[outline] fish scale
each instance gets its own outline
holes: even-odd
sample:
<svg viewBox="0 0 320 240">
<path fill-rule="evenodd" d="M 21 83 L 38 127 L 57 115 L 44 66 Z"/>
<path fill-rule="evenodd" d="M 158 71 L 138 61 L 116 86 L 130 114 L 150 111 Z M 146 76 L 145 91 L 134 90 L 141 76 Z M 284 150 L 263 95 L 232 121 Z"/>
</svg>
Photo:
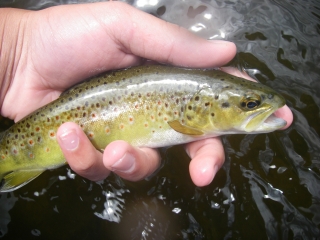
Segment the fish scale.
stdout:
<svg viewBox="0 0 320 240">
<path fill-rule="evenodd" d="M 232 76 L 221 71 L 212 69 L 188 69 L 157 65 L 136 67 L 105 73 L 77 85 L 64 92 L 58 99 L 32 113 L 1 134 L 0 147 L 0 176 L 3 180 L 1 191 L 11 191 L 22 186 L 36 177 L 47 169 L 56 168 L 66 163 L 56 139 L 57 128 L 64 122 L 75 122 L 80 126 L 97 149 L 102 150 L 111 142 L 117 140 L 124 140 L 135 146 L 142 147 L 161 147 L 184 143 L 225 134 L 270 132 L 285 126 L 285 121 L 274 117 L 272 113 L 285 103 L 284 99 L 273 90 L 263 85 Z"/>
</svg>

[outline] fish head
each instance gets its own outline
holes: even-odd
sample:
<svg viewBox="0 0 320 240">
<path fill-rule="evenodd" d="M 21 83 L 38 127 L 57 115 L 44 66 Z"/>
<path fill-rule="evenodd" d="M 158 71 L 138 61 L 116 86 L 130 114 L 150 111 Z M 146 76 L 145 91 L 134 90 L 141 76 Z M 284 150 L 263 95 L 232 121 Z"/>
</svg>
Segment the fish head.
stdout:
<svg viewBox="0 0 320 240">
<path fill-rule="evenodd" d="M 268 87 L 261 84 L 248 81 L 244 87 L 228 85 L 218 89 L 210 87 L 205 87 L 199 90 L 195 95 L 191 97 L 189 102 L 185 105 L 183 115 L 180 121 L 182 125 L 189 129 L 193 129 L 194 135 L 208 134 L 213 135 L 234 134 L 263 133 L 270 132 L 281 128 L 286 125 L 286 121 L 280 118 L 275 117 L 274 112 L 281 107 L 285 105 L 285 99 L 275 91 Z"/>
</svg>

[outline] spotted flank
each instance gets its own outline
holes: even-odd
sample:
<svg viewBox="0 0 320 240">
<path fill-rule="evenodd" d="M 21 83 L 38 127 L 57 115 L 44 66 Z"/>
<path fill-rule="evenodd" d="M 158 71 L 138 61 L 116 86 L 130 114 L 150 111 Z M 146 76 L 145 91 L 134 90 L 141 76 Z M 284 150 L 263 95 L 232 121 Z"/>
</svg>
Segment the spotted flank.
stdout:
<svg viewBox="0 0 320 240">
<path fill-rule="evenodd" d="M 232 76 L 218 70 L 186 69 L 159 65 L 161 66 L 140 66 L 106 73 L 88 80 L 75 86 L 62 94 L 58 99 L 28 115 L 6 131 L 0 134 L 0 166 L 1 192 L 6 192 L 14 190 L 26 184 L 46 170 L 56 168 L 66 163 L 57 142 L 56 135 L 58 127 L 65 122 L 75 122 L 80 126 L 97 149 L 102 150 L 111 142 L 115 140 L 124 140 L 135 146 L 153 148 L 185 143 L 224 134 L 241 134 L 270 132 L 281 128 L 286 124 L 284 120 L 275 117 L 272 113 L 285 104 L 285 100 L 273 90 L 263 85 Z"/>
</svg>

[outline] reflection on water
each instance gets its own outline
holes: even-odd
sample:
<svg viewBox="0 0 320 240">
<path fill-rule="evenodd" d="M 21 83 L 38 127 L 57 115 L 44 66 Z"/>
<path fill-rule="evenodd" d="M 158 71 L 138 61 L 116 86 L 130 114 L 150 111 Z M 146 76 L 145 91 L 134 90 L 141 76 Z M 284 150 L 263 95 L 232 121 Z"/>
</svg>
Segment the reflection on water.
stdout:
<svg viewBox="0 0 320 240">
<path fill-rule="evenodd" d="M 320 3 L 316 0 L 236 0 L 232 1 L 214 0 L 157 1 L 128 0 L 127 2 L 142 10 L 184 27 L 198 35 L 210 39 L 223 39 L 234 41 L 239 49 L 236 63 L 247 70 L 252 76 L 282 93 L 294 114 L 294 123 L 289 129 L 270 134 L 229 136 L 223 137 L 226 154 L 226 162 L 211 185 L 206 187 L 200 188 L 194 186 L 188 174 L 188 164 L 189 160 L 182 147 L 177 146 L 163 151 L 162 156 L 165 163 L 162 169 L 149 180 L 136 183 L 125 182 L 113 176 L 100 183 L 94 183 L 73 175 L 67 167 L 45 173 L 33 182 L 13 193 L 0 195 L 0 237 L 7 239 L 28 239 L 37 236 L 54 239 L 222 239 L 317 239 L 320 235 L 320 99 L 320 50 L 319 45 L 320 23 Z M 0 2 L 0 7 L 9 6 L 22 8 L 37 9 L 67 3 L 96 2 L 81 0 L 63 0 L 59 1 L 39 0 L 8 0 Z"/>
</svg>

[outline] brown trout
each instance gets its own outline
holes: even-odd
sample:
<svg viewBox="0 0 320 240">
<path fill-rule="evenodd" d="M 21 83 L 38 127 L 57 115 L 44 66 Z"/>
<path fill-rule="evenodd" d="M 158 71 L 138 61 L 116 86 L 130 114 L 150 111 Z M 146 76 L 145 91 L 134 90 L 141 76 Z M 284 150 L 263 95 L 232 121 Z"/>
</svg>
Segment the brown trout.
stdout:
<svg viewBox="0 0 320 240">
<path fill-rule="evenodd" d="M 158 65 L 133 67 L 128 69 L 109 72 L 90 79 L 73 87 L 65 92 L 56 100 L 30 114 L 1 134 L 0 138 L 0 177 L 2 181 L 1 192 L 12 191 L 26 184 L 47 169 L 55 168 L 67 164 L 56 140 L 56 133 L 58 128 L 62 123 L 71 121 L 77 123 L 83 130 L 96 148 L 102 151 L 113 140 L 124 140 L 135 146 L 154 148 L 184 143 L 225 134 L 251 134 L 271 132 L 285 126 L 286 122 L 282 119 L 276 118 L 272 113 L 285 104 L 284 98 L 275 91 L 264 85 L 233 76 L 218 70 L 188 69 Z"/>
</svg>

